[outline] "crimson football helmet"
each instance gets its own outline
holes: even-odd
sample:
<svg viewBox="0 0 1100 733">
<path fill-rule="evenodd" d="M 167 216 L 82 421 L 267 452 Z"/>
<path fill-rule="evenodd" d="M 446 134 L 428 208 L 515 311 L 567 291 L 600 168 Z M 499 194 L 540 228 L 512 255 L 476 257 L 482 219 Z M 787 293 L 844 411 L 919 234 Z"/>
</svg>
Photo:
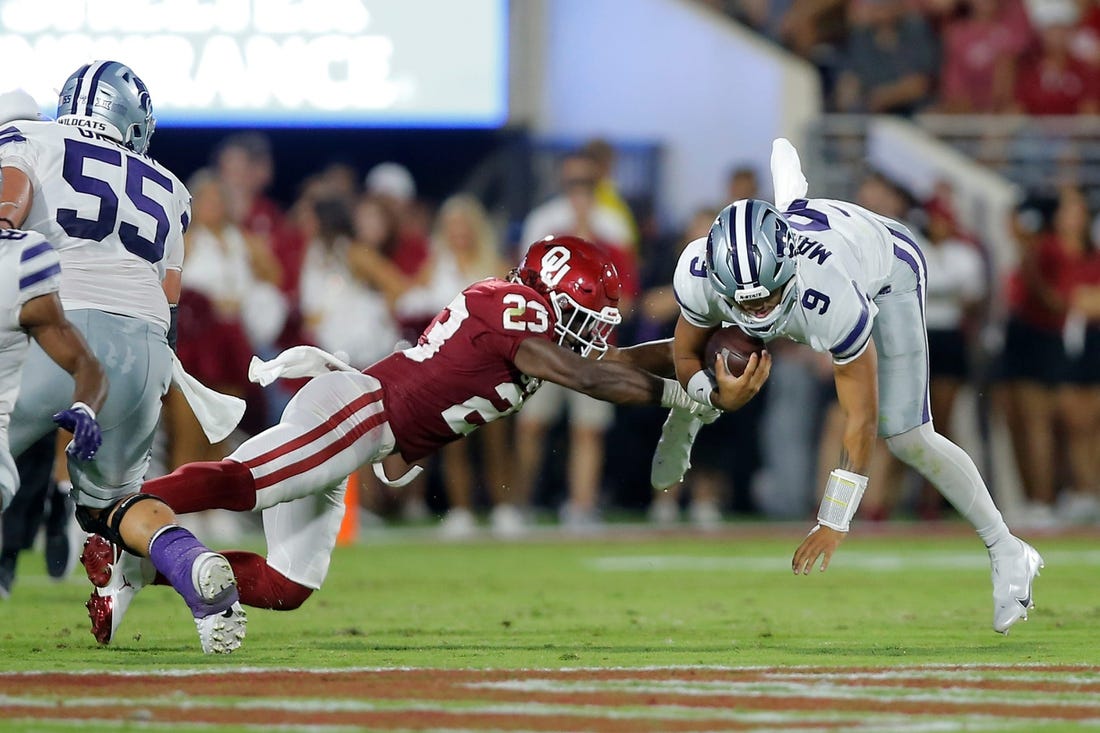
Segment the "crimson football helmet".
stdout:
<svg viewBox="0 0 1100 733">
<path fill-rule="evenodd" d="M 549 236 L 531 245 L 514 274 L 514 279 L 535 289 L 547 297 L 555 313 L 555 329 L 559 344 L 572 348 L 583 356 L 596 351 L 597 359 L 607 351 L 610 333 L 621 321 L 621 315 L 617 307 L 621 288 L 618 272 L 605 254 L 595 245 L 579 237 L 569 236 Z"/>
</svg>

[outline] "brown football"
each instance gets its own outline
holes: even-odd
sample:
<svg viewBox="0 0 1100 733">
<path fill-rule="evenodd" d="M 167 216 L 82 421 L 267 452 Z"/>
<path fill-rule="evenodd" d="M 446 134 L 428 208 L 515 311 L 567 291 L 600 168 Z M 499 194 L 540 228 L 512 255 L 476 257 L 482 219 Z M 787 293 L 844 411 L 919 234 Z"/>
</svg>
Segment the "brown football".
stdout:
<svg viewBox="0 0 1100 733">
<path fill-rule="evenodd" d="M 758 353 L 764 349 L 765 345 L 763 340 L 747 334 L 737 326 L 731 326 L 717 329 L 708 339 L 704 352 L 704 363 L 708 371 L 712 372 L 717 354 L 724 352 L 726 356 L 726 364 L 728 369 L 733 376 L 740 376 L 743 372 L 752 353 Z"/>
</svg>

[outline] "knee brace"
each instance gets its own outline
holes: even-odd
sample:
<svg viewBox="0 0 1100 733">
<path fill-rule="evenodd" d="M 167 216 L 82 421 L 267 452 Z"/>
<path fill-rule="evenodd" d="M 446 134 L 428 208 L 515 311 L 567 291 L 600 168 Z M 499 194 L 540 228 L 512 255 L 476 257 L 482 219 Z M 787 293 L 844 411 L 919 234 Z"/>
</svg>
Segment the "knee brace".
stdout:
<svg viewBox="0 0 1100 733">
<path fill-rule="evenodd" d="M 120 529 L 122 520 L 127 512 L 140 501 L 149 500 L 154 500 L 162 502 L 158 497 L 146 494 L 134 494 L 120 500 L 110 507 L 101 510 L 97 516 L 93 516 L 90 510 L 84 506 L 77 506 L 75 516 L 81 529 L 89 533 L 99 534 L 129 552 L 143 558 L 148 553 L 135 551 L 122 538 Z"/>
</svg>

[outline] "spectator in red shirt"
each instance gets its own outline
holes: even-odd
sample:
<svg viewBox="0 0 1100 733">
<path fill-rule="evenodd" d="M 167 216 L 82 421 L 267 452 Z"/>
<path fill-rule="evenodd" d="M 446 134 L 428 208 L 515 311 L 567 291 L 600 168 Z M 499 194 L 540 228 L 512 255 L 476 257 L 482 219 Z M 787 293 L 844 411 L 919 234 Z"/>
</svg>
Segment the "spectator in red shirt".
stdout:
<svg viewBox="0 0 1100 733">
<path fill-rule="evenodd" d="M 390 209 L 397 222 L 397 244 L 388 254 L 405 275 L 416 276 L 429 259 L 429 233 L 431 225 L 431 217 L 422 203 L 418 200 L 415 182 L 410 173 L 404 166 L 393 162 L 384 162 L 373 167 L 367 174 L 364 183 L 366 193 L 380 198 Z M 430 319 L 430 314 L 422 326 Z M 417 336 L 421 329 L 416 329 Z"/>
<path fill-rule="evenodd" d="M 943 63 L 940 82 L 940 111 L 951 113 L 990 113 L 1006 111 L 1012 104 L 1015 61 L 1028 47 L 1033 35 L 1021 0 L 969 0 L 965 5 L 968 12 L 962 17 L 948 22 L 943 29 Z"/>
<path fill-rule="evenodd" d="M 1017 111 L 1035 115 L 1058 115 L 1091 114 L 1100 111 L 1100 85 L 1096 70 L 1071 54 L 1071 41 L 1078 18 L 1077 6 L 1070 0 L 1050 0 L 1032 7 L 1032 21 L 1038 31 L 1039 41 L 1037 49 L 1022 62 L 1017 73 L 1015 94 Z"/>
</svg>

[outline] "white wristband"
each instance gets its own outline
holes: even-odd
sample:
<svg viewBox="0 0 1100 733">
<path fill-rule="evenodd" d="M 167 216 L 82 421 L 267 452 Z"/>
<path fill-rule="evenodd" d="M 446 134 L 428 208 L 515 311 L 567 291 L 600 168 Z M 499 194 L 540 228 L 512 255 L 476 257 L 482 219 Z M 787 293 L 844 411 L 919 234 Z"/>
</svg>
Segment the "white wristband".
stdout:
<svg viewBox="0 0 1100 733">
<path fill-rule="evenodd" d="M 868 482 L 868 477 L 841 469 L 834 469 L 830 474 L 817 517 L 818 523 L 841 532 L 849 532 L 850 522 L 856 512 Z"/>
<path fill-rule="evenodd" d="M 704 370 L 699 370 L 688 380 L 687 391 L 688 395 L 694 400 L 709 407 L 713 407 L 711 396 L 716 387 L 716 384 L 711 376 Z"/>
<path fill-rule="evenodd" d="M 96 418 L 96 414 L 94 410 L 89 406 L 87 404 L 80 401 L 75 401 L 68 409 L 81 410 L 85 411 L 94 421 Z"/>
<path fill-rule="evenodd" d="M 663 385 L 663 391 L 660 406 L 667 408 L 681 408 L 687 410 L 691 410 L 694 406 L 694 402 L 676 380 L 662 379 Z"/>
</svg>

